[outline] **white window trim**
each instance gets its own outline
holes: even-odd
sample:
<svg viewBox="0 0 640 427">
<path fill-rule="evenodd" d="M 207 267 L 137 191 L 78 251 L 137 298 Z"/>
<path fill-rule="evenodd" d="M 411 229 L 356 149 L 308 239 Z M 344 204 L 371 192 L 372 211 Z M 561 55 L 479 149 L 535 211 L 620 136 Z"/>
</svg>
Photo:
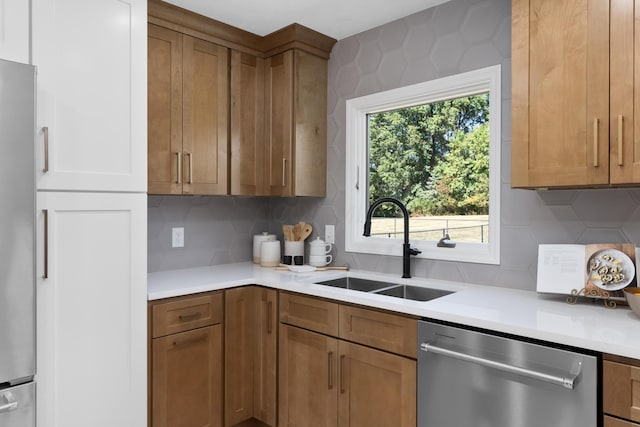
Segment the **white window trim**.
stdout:
<svg viewBox="0 0 640 427">
<path fill-rule="evenodd" d="M 455 248 L 438 248 L 435 241 L 411 240 L 412 246 L 422 251 L 418 258 L 491 264 L 500 264 L 500 190 L 501 100 L 501 66 L 497 65 L 481 69 L 352 99 L 346 101 L 346 156 L 345 191 L 346 195 L 345 214 L 345 251 L 350 252 L 384 255 L 402 256 L 402 238 L 377 239 L 363 236 L 364 221 L 368 207 L 367 192 L 368 161 L 366 148 L 367 142 L 367 114 L 376 113 L 454 98 L 489 92 L 490 100 L 489 110 L 490 114 L 489 130 L 490 136 L 489 243 L 455 242 L 455 235 L 451 241 L 457 243 Z"/>
</svg>

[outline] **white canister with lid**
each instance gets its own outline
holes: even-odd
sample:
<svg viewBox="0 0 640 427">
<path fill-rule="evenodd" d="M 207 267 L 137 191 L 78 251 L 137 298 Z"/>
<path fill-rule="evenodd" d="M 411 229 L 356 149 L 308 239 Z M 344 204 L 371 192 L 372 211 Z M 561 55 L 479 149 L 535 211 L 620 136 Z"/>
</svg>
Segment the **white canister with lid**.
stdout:
<svg viewBox="0 0 640 427">
<path fill-rule="evenodd" d="M 281 250 L 280 241 L 276 240 L 269 240 L 261 243 L 261 261 L 260 265 L 264 267 L 274 267 L 278 266 L 281 261 Z"/>
<path fill-rule="evenodd" d="M 267 232 L 263 232 L 253 236 L 253 262 L 257 264 L 261 264 L 261 246 L 262 242 L 268 241 L 272 241 L 276 240 L 275 234 L 270 234 Z"/>
<path fill-rule="evenodd" d="M 319 256 L 323 257 L 328 255 L 332 248 L 332 244 L 326 243 L 318 237 L 316 239 L 309 243 L 309 252 L 310 256 Z"/>
</svg>

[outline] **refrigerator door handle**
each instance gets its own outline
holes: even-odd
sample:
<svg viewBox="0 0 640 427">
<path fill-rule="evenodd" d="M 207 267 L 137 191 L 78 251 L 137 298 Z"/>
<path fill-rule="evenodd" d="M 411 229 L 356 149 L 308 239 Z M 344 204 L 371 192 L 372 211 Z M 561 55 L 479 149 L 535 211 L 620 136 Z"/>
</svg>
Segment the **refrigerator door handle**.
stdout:
<svg viewBox="0 0 640 427">
<path fill-rule="evenodd" d="M 0 406 L 0 413 L 4 413 L 12 411 L 17 409 L 18 407 L 18 402 L 15 398 L 12 392 L 8 391 L 1 394 L 2 398 L 6 401 L 6 404 Z"/>
</svg>

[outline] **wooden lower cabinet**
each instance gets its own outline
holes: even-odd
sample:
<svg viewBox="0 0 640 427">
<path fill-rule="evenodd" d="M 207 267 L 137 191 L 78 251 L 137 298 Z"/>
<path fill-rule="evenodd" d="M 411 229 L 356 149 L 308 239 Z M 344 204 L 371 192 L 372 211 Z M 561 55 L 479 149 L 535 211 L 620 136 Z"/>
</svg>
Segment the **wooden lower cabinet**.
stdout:
<svg viewBox="0 0 640 427">
<path fill-rule="evenodd" d="M 640 424 L 638 424 L 623 420 L 615 418 L 609 416 L 605 416 L 604 419 L 604 427 L 640 427 Z"/>
<path fill-rule="evenodd" d="M 152 427 L 222 427 L 222 325 L 219 324 L 153 339 L 152 346 Z"/>
<path fill-rule="evenodd" d="M 279 427 L 355 426 L 373 426 L 416 427 L 416 361 L 411 359 L 362 346 L 285 324 L 280 324 L 279 375 Z"/>
<path fill-rule="evenodd" d="M 605 356 L 603 363 L 603 412 L 610 415 L 631 421 L 631 422 L 640 423 L 640 361 L 632 359 L 623 358 L 614 356 Z M 637 425 L 632 423 L 628 425 Z M 610 424 L 616 426 L 619 424 Z"/>
<path fill-rule="evenodd" d="M 277 332 L 276 327 L 277 291 L 253 286 L 225 290 L 225 301 L 225 426 L 263 425 L 276 426 L 276 362 Z"/>
</svg>

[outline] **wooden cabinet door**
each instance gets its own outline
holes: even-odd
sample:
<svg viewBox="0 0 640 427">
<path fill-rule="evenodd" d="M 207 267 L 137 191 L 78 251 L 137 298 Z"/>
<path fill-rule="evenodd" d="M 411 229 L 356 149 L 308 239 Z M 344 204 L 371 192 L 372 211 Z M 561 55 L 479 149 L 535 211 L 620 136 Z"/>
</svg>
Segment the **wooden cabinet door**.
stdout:
<svg viewBox="0 0 640 427">
<path fill-rule="evenodd" d="M 416 427 L 416 361 L 344 341 L 339 341 L 338 387 L 339 391 L 338 406 L 338 425 L 342 427 L 379 426 Z"/>
<path fill-rule="evenodd" d="M 640 424 L 638 424 L 612 417 L 604 415 L 604 427 L 636 427 L 640 426 Z"/>
<path fill-rule="evenodd" d="M 183 194 L 223 195 L 228 193 L 228 179 L 227 175 L 228 153 L 228 49 L 221 46 L 185 35 L 183 35 L 183 166 Z"/>
<path fill-rule="evenodd" d="M 295 145 L 293 163 L 293 195 L 303 196 L 326 197 L 327 143 L 327 60 L 300 50 L 294 50 L 294 139 Z"/>
<path fill-rule="evenodd" d="M 231 195 L 265 195 L 264 171 L 264 59 L 237 51 L 231 51 L 231 58 L 231 165 Z"/>
<path fill-rule="evenodd" d="M 253 401 L 253 411 L 254 417 L 269 426 L 276 426 L 277 371 L 277 314 L 278 310 L 277 297 L 277 290 L 257 287 L 255 291 L 256 313 L 255 325 L 257 349 L 255 353 L 254 368 Z"/>
<path fill-rule="evenodd" d="M 266 164 L 265 179 L 269 195 L 276 196 L 293 196 L 292 182 L 293 118 L 293 92 L 294 88 L 293 79 L 293 51 L 290 50 L 266 59 L 265 68 L 266 132 Z"/>
<path fill-rule="evenodd" d="M 211 326 L 153 339 L 152 346 L 153 359 L 152 420 L 153 427 L 221 427 L 222 420 L 222 325 Z"/>
<path fill-rule="evenodd" d="M 2 30 L 2 37 L 0 37 L 0 59 L 24 63 L 29 63 L 30 24 L 30 6 L 29 2 L 22 0 L 4 0 L 2 3 L 2 14 L 0 14 L 0 27 Z"/>
<path fill-rule="evenodd" d="M 612 361 L 606 360 L 603 363 L 603 411 L 606 413 L 640 423 L 640 367 Z"/>
<path fill-rule="evenodd" d="M 610 169 L 610 179 L 612 184 L 631 184 L 640 182 L 640 116 L 636 116 L 635 112 L 640 110 L 640 0 L 611 0 L 610 67 L 610 136 L 611 146 Z"/>
<path fill-rule="evenodd" d="M 148 171 L 148 194 L 182 194 L 182 38 L 182 34 L 150 23 L 148 29 Z"/>
<path fill-rule="evenodd" d="M 251 418 L 253 414 L 253 393 L 254 359 L 259 342 L 256 341 L 255 331 L 255 287 L 242 287 L 225 290 L 225 426 L 232 426 Z"/>
<path fill-rule="evenodd" d="M 552 187 L 609 184 L 609 104 L 609 0 L 512 0 L 512 187 Z"/>
<path fill-rule="evenodd" d="M 37 409 L 39 427 L 82 427 L 145 426 L 147 420 L 147 356 L 146 213 L 146 196 L 141 194 L 77 193 L 67 192 L 37 192 L 38 221 L 37 246 Z"/>
<path fill-rule="evenodd" d="M 278 427 L 337 427 L 337 389 L 336 372 L 338 361 L 338 345 L 336 339 L 295 327 L 280 324 L 279 357 L 279 396 L 278 400 L 279 412 Z"/>
<path fill-rule="evenodd" d="M 38 189 L 56 190 L 147 192 L 146 110 L 146 42 L 147 0 L 32 0 L 32 64 L 38 67 L 37 155 Z"/>
</svg>

